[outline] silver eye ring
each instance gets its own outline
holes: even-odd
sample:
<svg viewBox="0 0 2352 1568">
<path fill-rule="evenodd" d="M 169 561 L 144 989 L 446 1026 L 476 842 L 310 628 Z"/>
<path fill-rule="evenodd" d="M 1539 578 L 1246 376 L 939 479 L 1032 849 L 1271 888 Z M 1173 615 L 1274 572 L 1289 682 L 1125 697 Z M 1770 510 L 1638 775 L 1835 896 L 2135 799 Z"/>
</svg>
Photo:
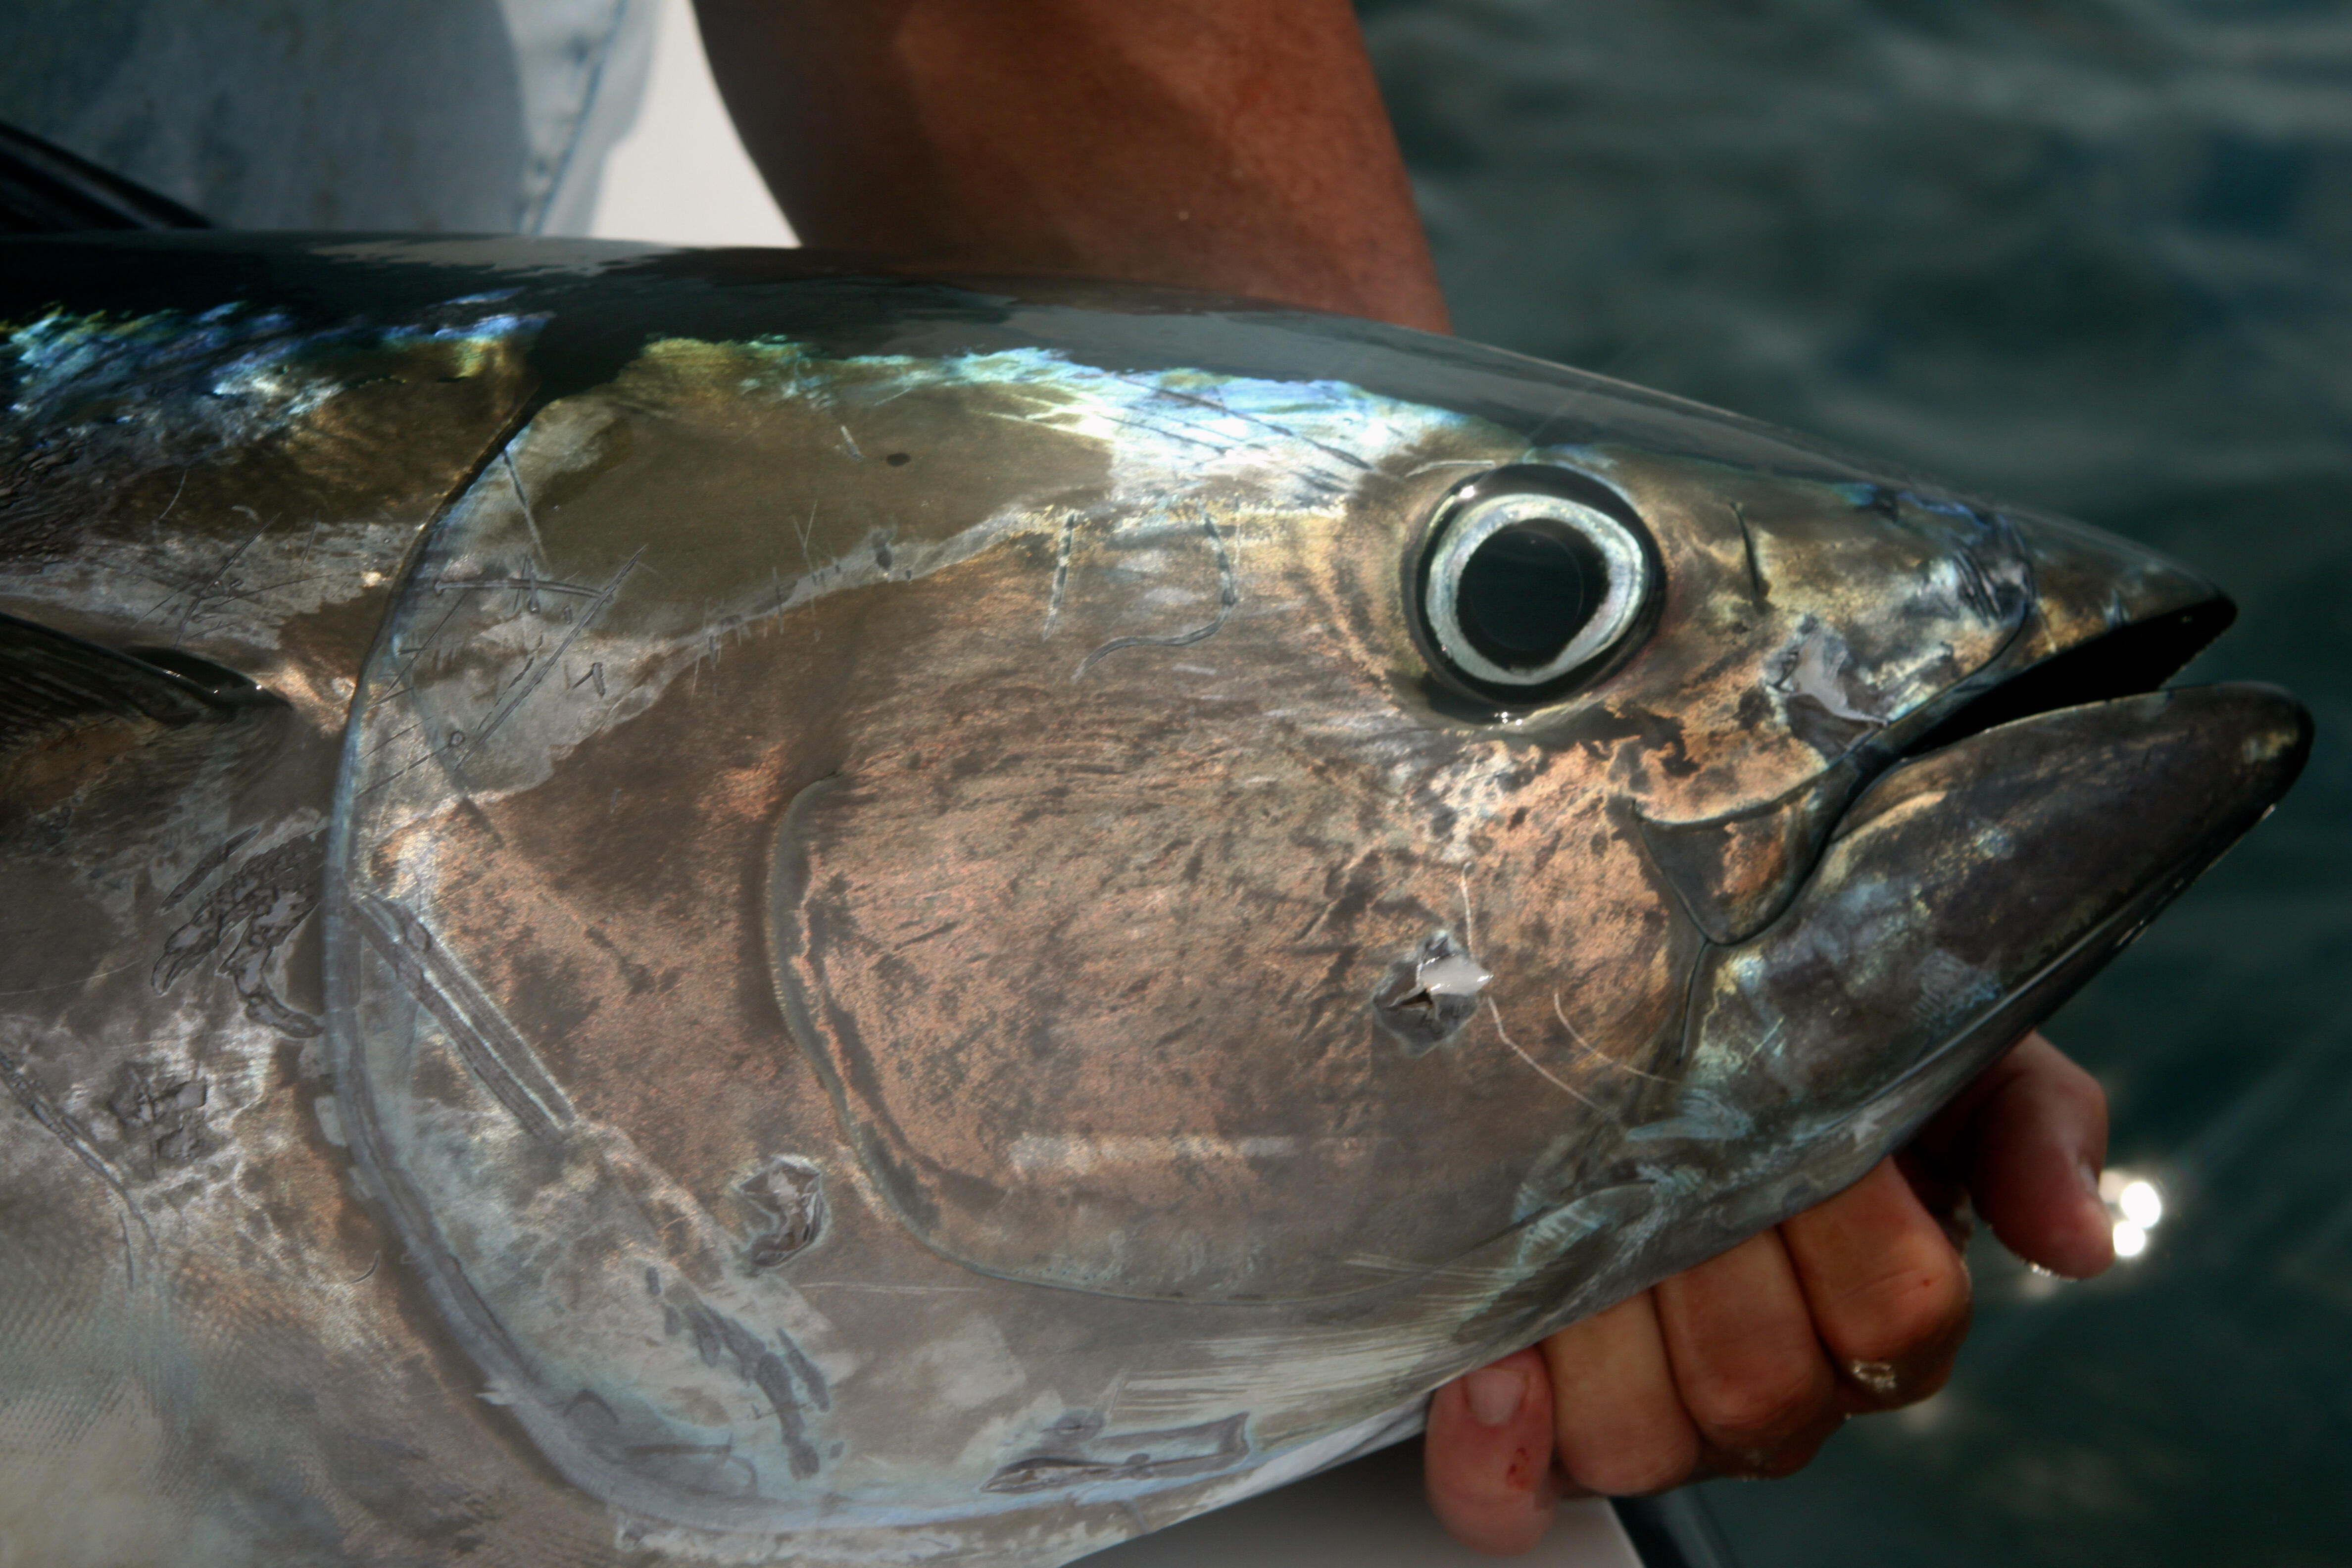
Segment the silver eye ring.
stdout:
<svg viewBox="0 0 2352 1568">
<path fill-rule="evenodd" d="M 1650 595 L 1654 561 L 1644 540 L 1627 523 L 1548 484 L 1528 488 L 1496 485 L 1489 478 L 1459 493 L 1439 524 L 1421 577 L 1422 607 L 1430 640 L 1451 671 L 1475 688 L 1490 693 L 1533 694 L 1558 685 L 1607 656 L 1635 625 Z"/>
</svg>

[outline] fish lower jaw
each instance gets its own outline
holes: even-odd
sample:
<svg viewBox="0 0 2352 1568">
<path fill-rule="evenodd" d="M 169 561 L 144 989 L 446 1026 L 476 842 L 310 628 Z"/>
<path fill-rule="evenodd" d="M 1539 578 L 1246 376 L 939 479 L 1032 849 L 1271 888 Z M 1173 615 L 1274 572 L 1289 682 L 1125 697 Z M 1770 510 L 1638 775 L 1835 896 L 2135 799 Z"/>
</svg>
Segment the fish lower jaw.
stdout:
<svg viewBox="0 0 2352 1568">
<path fill-rule="evenodd" d="M 1784 913 L 1748 942 L 1707 949 L 1695 975 L 1684 1056 L 1685 1091 L 1755 1124 L 1742 1147 L 1852 1148 L 1856 1176 L 2014 1040 L 2054 1012 L 2271 808 L 2295 778 L 2309 751 L 2310 718 L 2290 696 L 2266 686 L 2235 685 L 2167 691 L 2060 710 L 1987 730 L 1889 771 L 1844 814 L 1813 875 Z"/>
</svg>

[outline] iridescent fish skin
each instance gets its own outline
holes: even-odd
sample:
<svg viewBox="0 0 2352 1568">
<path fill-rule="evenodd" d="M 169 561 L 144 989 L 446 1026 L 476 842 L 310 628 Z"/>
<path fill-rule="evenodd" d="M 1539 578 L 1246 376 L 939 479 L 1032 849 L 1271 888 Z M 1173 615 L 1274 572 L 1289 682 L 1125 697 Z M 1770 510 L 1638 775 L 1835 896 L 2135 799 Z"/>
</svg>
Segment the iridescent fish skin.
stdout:
<svg viewBox="0 0 2352 1568">
<path fill-rule="evenodd" d="M 864 278 L 824 259 L 545 243 L 172 237 L 10 244 L 0 469 L 0 1548 L 40 1563 L 1060 1562 L 1306 1472 L 1409 1427 L 1429 1388 L 1809 1205 L 1860 1174 L 2019 1032 L 2049 1012 L 2286 790 L 2308 746 L 2303 710 L 2267 687 L 2155 690 L 2229 616 L 2198 574 L 2072 523 L 1978 505 L 1732 417 L 1493 351 L 1341 319 L 1077 284 Z M 1586 528 L 1594 646 L 1516 689 L 1515 598 L 1463 528 Z"/>
</svg>

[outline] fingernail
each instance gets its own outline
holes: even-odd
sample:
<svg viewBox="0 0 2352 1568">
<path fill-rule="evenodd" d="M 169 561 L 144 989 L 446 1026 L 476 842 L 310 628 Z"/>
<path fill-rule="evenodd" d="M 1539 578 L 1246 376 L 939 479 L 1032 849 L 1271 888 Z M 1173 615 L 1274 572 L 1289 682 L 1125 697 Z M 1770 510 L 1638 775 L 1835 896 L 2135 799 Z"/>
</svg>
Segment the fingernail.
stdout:
<svg viewBox="0 0 2352 1568">
<path fill-rule="evenodd" d="M 2080 1158 L 2077 1163 L 2077 1171 L 2079 1183 L 2084 1194 L 2093 1203 L 2097 1204 L 2104 1209 L 2105 1202 L 2100 1194 L 2099 1185 L 2099 1174 L 2096 1169 L 2087 1158 Z"/>
<path fill-rule="evenodd" d="M 1465 1396 L 1474 1417 L 1485 1426 L 1499 1426 L 1509 1421 L 1518 1411 L 1526 1395 L 1527 1377 L 1523 1372 L 1514 1368 L 1488 1368 L 1469 1373 L 1464 1379 Z"/>
</svg>

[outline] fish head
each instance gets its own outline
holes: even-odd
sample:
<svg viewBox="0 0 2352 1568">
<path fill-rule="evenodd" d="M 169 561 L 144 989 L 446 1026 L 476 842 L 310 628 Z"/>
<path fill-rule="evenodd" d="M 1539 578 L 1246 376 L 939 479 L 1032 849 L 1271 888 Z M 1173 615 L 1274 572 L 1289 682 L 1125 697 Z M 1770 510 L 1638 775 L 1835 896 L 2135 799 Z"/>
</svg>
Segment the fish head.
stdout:
<svg viewBox="0 0 2352 1568">
<path fill-rule="evenodd" d="M 1109 301 L 906 305 L 844 336 L 834 295 L 799 333 L 656 336 L 606 379 L 548 401 L 450 509 L 410 572 L 359 688 L 338 826 L 328 1009 L 342 1133 L 452 1331 L 564 1476 L 647 1517 L 714 1529 L 985 1521 L 1067 1498 L 1174 1519 L 1301 1463 L 1450 1376 L 1724 1247 L 1855 1178 L 2100 963 L 2285 790 L 2308 739 L 2302 710 L 2268 689 L 2157 689 L 2228 617 L 2200 574 L 2076 525 L 1969 500 L 1711 411 L 1446 341 L 1322 319 Z"/>
<path fill-rule="evenodd" d="M 1348 1295 L 1475 1256 L 1602 1187 L 1636 1191 L 1674 1258 L 1628 1248 L 1616 1286 L 1717 1247 L 1848 1181 L 2064 989 L 2035 976 L 2067 944 L 2120 945 L 2111 907 L 2203 864 L 2300 765 L 2302 718 L 2261 693 L 2216 700 L 2263 758 L 2233 762 L 2218 730 L 2137 786 L 2188 813 L 2137 849 L 2090 848 L 2074 825 L 2113 818 L 2120 758 L 2167 721 L 2143 701 L 2074 717 L 2021 774 L 2004 741 L 1920 768 L 1911 761 L 1999 718 L 2021 671 L 2039 670 L 2053 708 L 2150 691 L 2228 620 L 2227 601 L 2198 574 L 2075 525 L 1995 509 L 1821 458 L 1758 463 L 1696 416 L 1650 416 L 1651 440 L 1624 438 L 1625 410 L 1585 404 L 1594 439 L 1533 446 L 1517 422 L 1342 386 L 1201 375 L 1124 384 L 1102 482 L 1066 499 L 1052 527 L 933 587 L 943 605 L 842 710 L 843 764 L 799 794 L 778 826 L 769 889 L 778 988 L 794 1032 L 825 1066 L 869 1176 L 926 1244 L 994 1275 L 1111 1295 L 1253 1302 Z M 1856 807 L 1941 779 L 1900 836 Z M 2047 873 L 2073 889 L 2063 910 L 2033 881 Z M 2048 755 L 2083 745 L 2062 781 Z"/>
<path fill-rule="evenodd" d="M 354 1518 L 422 1558 L 478 1538 L 513 1560 L 1063 1561 L 1396 1436 L 1436 1384 L 1748 1236 L 1853 1179 L 2098 966 L 2287 789 L 2308 747 L 2303 710 L 2266 687 L 2159 688 L 2229 617 L 2201 575 L 2075 524 L 1975 501 L 1713 411 L 1493 351 L 1367 324 L 1087 286 L 913 284 L 792 257 L 651 257 L 559 242 L 225 237 L 27 253 L 17 297 L 86 300 L 17 334 L 16 536 L 0 577 L 0 856 L 36 922 L 0 1080 L 27 1129 L 8 1177 L 39 1307 L 0 1346 L 32 1401 L 90 1435 L 5 1477 L 11 1498 L 127 1500 L 207 1562 L 334 1552 Z"/>
</svg>

